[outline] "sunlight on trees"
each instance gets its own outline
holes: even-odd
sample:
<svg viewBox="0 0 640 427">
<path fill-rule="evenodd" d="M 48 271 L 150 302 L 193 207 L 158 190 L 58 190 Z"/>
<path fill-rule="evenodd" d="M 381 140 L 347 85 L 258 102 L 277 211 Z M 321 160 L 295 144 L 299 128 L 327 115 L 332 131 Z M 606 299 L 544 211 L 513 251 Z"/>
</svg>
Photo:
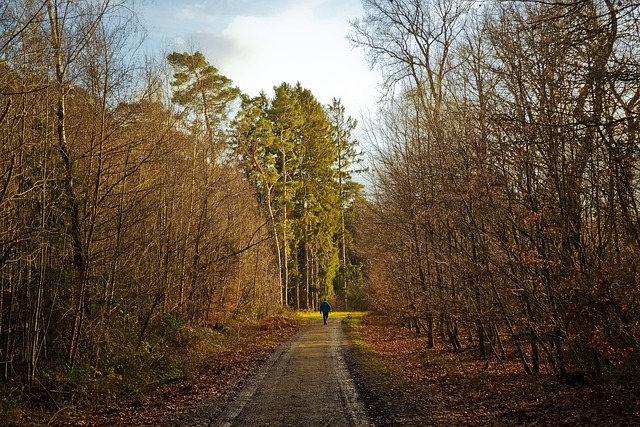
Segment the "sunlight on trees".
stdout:
<svg viewBox="0 0 640 427">
<path fill-rule="evenodd" d="M 139 32 L 132 11 L 119 2 L 16 2 L 1 6 L 0 125 L 0 209 L 0 355 L 3 380 L 10 384 L 21 381 L 29 387 L 42 387 L 43 376 L 55 372 L 92 372 L 97 379 L 109 371 L 117 378 L 121 356 L 156 343 L 170 318 L 190 327 L 209 327 L 230 316 L 260 316 L 277 307 L 279 289 L 273 273 L 275 262 L 264 217 L 251 187 L 236 167 L 225 158 L 230 105 L 241 93 L 199 54 L 170 54 L 167 62 L 176 68 L 174 94 L 160 94 L 162 74 L 130 56 Z M 161 102 L 173 97 L 174 103 Z"/>
<path fill-rule="evenodd" d="M 375 148 L 372 195 L 357 234 L 375 304 L 428 334 L 430 347 L 439 339 L 458 351 L 471 342 L 480 357 L 502 360 L 506 338 L 514 345 L 525 373 L 549 370 L 565 380 L 571 370 L 583 372 L 598 380 L 622 371 L 636 378 L 640 372 L 639 348 L 638 224 L 635 150 L 638 144 L 637 113 L 639 96 L 637 75 L 638 23 L 637 3 L 582 0 L 574 2 L 486 2 L 479 4 L 457 0 L 409 0 L 389 2 L 366 0 L 364 18 L 352 22 L 351 42 L 364 49 L 386 78 L 387 97 L 377 121 L 366 124 Z"/>
<path fill-rule="evenodd" d="M 340 242 L 347 231 L 342 229 L 342 214 L 351 205 L 359 188 L 348 173 L 351 162 L 358 163 L 358 154 L 352 149 L 350 133 L 353 127 L 342 127 L 337 138 L 331 116 L 307 89 L 283 83 L 275 88 L 274 99 L 269 99 L 263 94 L 255 98 L 243 97 L 242 107 L 234 124 L 234 149 L 247 177 L 255 185 L 258 199 L 268 212 L 278 256 L 283 303 L 299 309 L 314 309 L 320 297 L 335 294 L 334 284 L 340 270 Z M 344 117 L 344 109 L 336 99 L 333 104 L 334 112 L 346 123 L 352 123 L 352 119 Z"/>
<path fill-rule="evenodd" d="M 348 165 L 358 163 L 350 135 L 354 123 L 337 100 L 333 107 L 344 124 L 337 139 L 327 112 L 308 89 L 284 83 L 276 87 L 274 99 L 247 97 L 199 52 L 174 52 L 167 55 L 165 65 L 143 61 L 135 54 L 142 31 L 132 9 L 122 2 L 50 1 L 13 1 L 0 7 L 0 347 L 1 375 L 6 384 L 26 384 L 27 390 L 41 388 L 44 377 L 70 381 L 78 375 L 118 383 L 136 353 L 148 365 L 162 359 L 170 334 L 223 330 L 223 322 L 236 317 L 256 319 L 278 312 L 285 305 L 300 309 L 313 308 L 320 297 L 334 295 L 334 282 L 344 261 L 349 224 L 342 218 L 359 191 L 349 175 Z"/>
<path fill-rule="evenodd" d="M 225 319 L 242 316 L 258 319 L 284 307 L 315 310 L 319 298 L 330 297 L 336 309 L 366 309 L 368 303 L 427 335 L 429 348 L 444 343 L 456 351 L 473 348 L 481 358 L 502 361 L 512 347 L 525 374 L 548 371 L 564 380 L 577 371 L 597 380 L 636 381 L 640 373 L 640 226 L 638 168 L 640 3 L 603 0 L 550 1 L 364 0 L 364 17 L 352 22 L 351 41 L 385 77 L 378 115 L 361 124 L 373 149 L 368 197 L 353 177 L 362 172 L 355 122 L 338 99 L 324 106 L 301 83 L 275 85 L 273 96 L 248 97 L 199 52 L 173 52 L 156 64 L 136 54 L 143 32 L 127 2 L 51 0 L 38 2 L 14 0 L 0 4 L 0 377 L 14 390 L 31 390 L 80 371 L 95 379 L 121 375 L 124 354 L 162 360 L 167 330 L 216 330 Z"/>
</svg>

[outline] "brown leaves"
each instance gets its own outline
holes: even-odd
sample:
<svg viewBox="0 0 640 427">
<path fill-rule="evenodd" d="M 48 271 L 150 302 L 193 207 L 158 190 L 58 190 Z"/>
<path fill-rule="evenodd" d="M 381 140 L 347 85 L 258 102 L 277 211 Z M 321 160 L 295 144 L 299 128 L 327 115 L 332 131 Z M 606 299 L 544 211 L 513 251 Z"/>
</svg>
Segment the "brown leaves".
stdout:
<svg viewBox="0 0 640 427">
<path fill-rule="evenodd" d="M 591 426 L 639 425 L 640 421 L 639 402 L 632 402 L 624 393 L 602 384 L 562 385 L 550 374 L 524 375 L 518 360 L 504 360 L 504 367 L 490 360 L 488 364 L 469 351 L 457 353 L 443 347 L 426 350 L 426 337 L 416 336 L 414 332 L 390 324 L 390 320 L 382 317 L 366 316 L 358 331 L 359 337 L 365 344 L 364 363 L 375 367 L 373 380 L 366 381 L 365 387 L 376 387 L 376 381 L 383 383 L 387 390 L 380 404 L 387 406 L 388 410 L 378 411 L 390 419 L 378 420 L 381 424 L 388 422 L 398 426 L 436 425 L 443 426 Z"/>
<path fill-rule="evenodd" d="M 259 324 L 259 328 L 263 330 L 269 331 L 286 329 L 296 327 L 299 322 L 295 319 L 282 315 L 275 315 L 267 317 L 260 320 Z"/>
<path fill-rule="evenodd" d="M 277 345 L 296 331 L 299 324 L 295 321 L 279 318 L 275 320 L 269 318 L 259 325 L 246 325 L 229 335 L 229 341 L 224 344 L 224 349 L 217 353 L 204 356 L 200 368 L 191 375 L 152 388 L 139 399 L 129 402 L 120 401 L 117 406 L 92 413 L 81 413 L 69 421 L 67 425 L 115 426 L 137 426 L 180 425 L 182 417 L 187 417 L 195 409 L 206 405 L 209 414 L 224 409 L 225 399 L 236 391 L 247 377 L 259 367 Z M 274 327 L 265 327 L 265 325 L 278 324 Z"/>
</svg>

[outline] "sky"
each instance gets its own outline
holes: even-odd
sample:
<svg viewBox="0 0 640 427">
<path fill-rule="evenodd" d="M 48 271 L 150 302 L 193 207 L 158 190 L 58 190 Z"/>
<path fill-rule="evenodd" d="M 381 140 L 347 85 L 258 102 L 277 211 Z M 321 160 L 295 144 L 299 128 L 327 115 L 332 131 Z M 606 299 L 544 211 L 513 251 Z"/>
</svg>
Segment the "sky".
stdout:
<svg viewBox="0 0 640 427">
<path fill-rule="evenodd" d="M 349 115 L 356 119 L 373 114 L 380 80 L 376 72 L 370 70 L 365 58 L 365 52 L 360 48 L 353 48 L 346 37 L 351 30 L 349 21 L 364 16 L 360 0 L 150 0 L 143 11 L 143 21 L 149 33 L 148 41 L 155 49 L 184 52 L 201 51 L 210 63 L 245 93 L 254 96 L 264 90 L 271 97 L 273 87 L 285 82 L 293 84 L 300 82 L 303 87 L 309 89 L 322 104 L 328 105 L 334 97 L 341 100 Z"/>
</svg>

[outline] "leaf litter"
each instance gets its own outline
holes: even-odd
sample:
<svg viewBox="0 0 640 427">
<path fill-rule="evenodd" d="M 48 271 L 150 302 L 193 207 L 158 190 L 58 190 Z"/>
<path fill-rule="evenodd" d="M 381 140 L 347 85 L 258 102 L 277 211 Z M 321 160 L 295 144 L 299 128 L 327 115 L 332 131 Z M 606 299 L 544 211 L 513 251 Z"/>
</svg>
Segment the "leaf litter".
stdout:
<svg viewBox="0 0 640 427">
<path fill-rule="evenodd" d="M 444 346 L 427 349 L 427 337 L 396 325 L 388 318 L 376 315 L 364 316 L 355 333 L 361 345 L 354 350 L 350 365 L 372 418 L 380 426 L 640 426 L 639 402 L 610 384 L 561 384 L 551 372 L 526 375 L 515 358 L 504 360 L 504 366 L 496 361 L 484 361 L 472 350 L 456 352 Z"/>
</svg>

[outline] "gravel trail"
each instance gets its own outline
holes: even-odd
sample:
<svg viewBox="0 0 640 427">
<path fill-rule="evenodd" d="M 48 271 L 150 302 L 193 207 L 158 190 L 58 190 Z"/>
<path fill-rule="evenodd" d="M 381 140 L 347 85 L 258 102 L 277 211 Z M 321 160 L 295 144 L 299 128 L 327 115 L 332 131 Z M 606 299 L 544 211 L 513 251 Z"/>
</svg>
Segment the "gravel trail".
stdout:
<svg viewBox="0 0 640 427">
<path fill-rule="evenodd" d="M 367 417 L 344 359 L 344 352 L 349 344 L 344 331 L 344 326 L 341 317 L 331 316 L 327 326 L 319 319 L 315 319 L 291 340 L 276 350 L 260 369 L 229 403 L 223 412 L 209 425 L 215 427 L 241 426 L 245 427 L 260 426 L 346 426 L 359 427 L 372 426 Z"/>
</svg>

